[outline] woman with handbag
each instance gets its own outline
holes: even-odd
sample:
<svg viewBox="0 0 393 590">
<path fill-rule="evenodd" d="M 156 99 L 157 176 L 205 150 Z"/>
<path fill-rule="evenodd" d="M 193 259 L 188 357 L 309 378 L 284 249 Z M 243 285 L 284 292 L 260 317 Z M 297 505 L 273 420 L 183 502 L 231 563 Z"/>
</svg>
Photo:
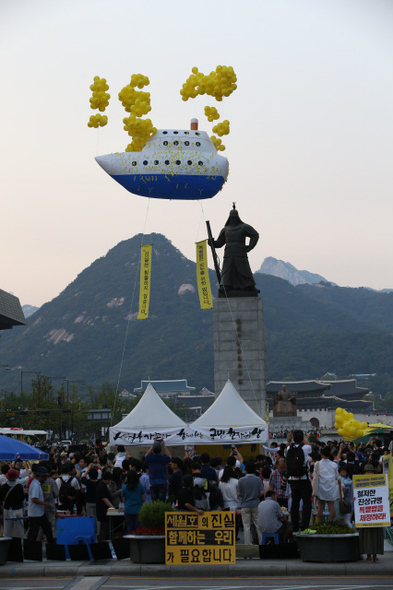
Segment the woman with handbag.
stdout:
<svg viewBox="0 0 393 590">
<path fill-rule="evenodd" d="M 327 502 L 331 518 L 335 520 L 336 514 L 334 504 L 335 500 L 338 498 L 338 489 L 337 485 L 339 477 L 338 474 L 338 465 L 334 462 L 330 460 L 330 448 L 326 446 L 321 449 L 321 460 L 316 463 L 315 462 L 313 480 L 313 491 L 317 498 L 318 504 L 317 521 L 323 521 L 323 513 L 325 502 Z"/>
<path fill-rule="evenodd" d="M 18 482 L 19 474 L 18 470 L 11 468 L 6 474 L 7 482 L 2 485 L 0 491 L 0 500 L 3 504 L 4 524 L 4 536 L 13 537 L 25 538 L 25 534 L 23 514 L 23 504 L 25 496 L 22 484 Z"/>
</svg>

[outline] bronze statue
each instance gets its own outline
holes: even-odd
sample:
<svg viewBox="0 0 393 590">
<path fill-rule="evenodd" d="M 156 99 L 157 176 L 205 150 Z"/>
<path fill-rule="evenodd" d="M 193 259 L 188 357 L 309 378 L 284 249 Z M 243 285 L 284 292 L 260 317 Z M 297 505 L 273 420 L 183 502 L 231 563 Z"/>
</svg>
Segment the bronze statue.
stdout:
<svg viewBox="0 0 393 590">
<path fill-rule="evenodd" d="M 276 394 L 273 400 L 273 417 L 297 416 L 297 402 L 296 395 L 288 391 L 285 384 L 282 385 L 282 390 Z"/>
<path fill-rule="evenodd" d="M 209 238 L 209 245 L 213 248 L 220 248 L 225 245 L 223 264 L 221 275 L 219 297 L 232 296 L 257 296 L 259 291 L 255 286 L 255 281 L 248 260 L 247 253 L 251 251 L 257 244 L 259 237 L 258 232 L 252 227 L 241 220 L 233 203 L 233 208 L 230 212 L 229 217 L 217 240 Z M 246 242 L 246 238 L 250 238 L 247 246 Z"/>
</svg>

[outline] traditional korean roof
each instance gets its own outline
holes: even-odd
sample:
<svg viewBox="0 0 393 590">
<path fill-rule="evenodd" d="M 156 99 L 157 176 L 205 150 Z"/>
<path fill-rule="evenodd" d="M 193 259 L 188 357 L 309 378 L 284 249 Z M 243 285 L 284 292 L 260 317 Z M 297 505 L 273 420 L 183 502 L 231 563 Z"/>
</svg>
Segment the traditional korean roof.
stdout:
<svg viewBox="0 0 393 590">
<path fill-rule="evenodd" d="M 357 387 L 357 379 L 349 379 L 346 380 L 323 381 L 323 383 L 330 386 L 329 394 L 337 396 L 343 399 L 354 399 L 358 400 L 364 397 L 369 391 L 369 389 L 364 387 Z"/>
<path fill-rule="evenodd" d="M 184 394 L 195 390 L 195 387 L 188 386 L 187 379 L 180 379 L 178 380 L 142 380 L 140 388 L 134 388 L 134 393 L 140 393 L 146 390 L 149 383 L 153 386 L 155 390 L 159 395 L 180 394 Z"/>
<path fill-rule="evenodd" d="M 295 392 L 300 394 L 307 393 L 318 393 L 322 395 L 324 391 L 328 390 L 330 387 L 329 383 L 319 381 L 314 379 L 315 380 L 295 381 L 271 381 L 267 384 L 266 389 L 268 394 L 274 394 L 279 392 L 282 390 L 282 386 L 285 384 L 288 391 Z"/>
</svg>

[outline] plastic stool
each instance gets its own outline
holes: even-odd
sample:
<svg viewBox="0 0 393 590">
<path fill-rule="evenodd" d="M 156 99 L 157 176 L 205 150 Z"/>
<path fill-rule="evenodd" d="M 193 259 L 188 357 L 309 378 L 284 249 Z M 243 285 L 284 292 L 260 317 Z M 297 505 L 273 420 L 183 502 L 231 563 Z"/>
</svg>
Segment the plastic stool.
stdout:
<svg viewBox="0 0 393 590">
<path fill-rule="evenodd" d="M 274 544 L 279 544 L 279 534 L 277 533 L 266 533 L 262 535 L 262 540 L 261 545 L 266 545 L 269 538 L 273 538 L 274 540 Z"/>
</svg>

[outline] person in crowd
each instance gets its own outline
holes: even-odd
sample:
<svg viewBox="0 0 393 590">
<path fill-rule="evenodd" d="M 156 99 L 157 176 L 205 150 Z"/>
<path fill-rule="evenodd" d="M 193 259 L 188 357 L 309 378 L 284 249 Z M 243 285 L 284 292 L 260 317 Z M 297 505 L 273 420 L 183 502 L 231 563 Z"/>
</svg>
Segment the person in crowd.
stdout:
<svg viewBox="0 0 393 590">
<path fill-rule="evenodd" d="M 85 489 L 85 507 L 86 515 L 89 517 L 97 518 L 96 511 L 96 500 L 98 483 L 99 483 L 97 470 L 94 468 L 94 464 L 90 463 L 84 475 L 81 479 L 81 482 Z"/>
<path fill-rule="evenodd" d="M 235 469 L 237 465 L 237 459 L 235 455 L 234 454 L 230 454 L 232 455 L 229 455 L 226 461 L 226 466 L 228 466 L 232 468 L 233 469 Z M 221 468 L 218 474 L 218 477 L 219 481 L 220 481 L 224 471 L 224 468 Z"/>
<path fill-rule="evenodd" d="M 291 508 L 291 520 L 294 533 L 299 531 L 300 509 L 300 501 L 303 500 L 302 521 L 300 527 L 302 531 L 308 528 L 310 522 L 312 505 L 312 489 L 309 475 L 308 458 L 312 451 L 311 447 L 304 439 L 304 435 L 302 430 L 296 430 L 289 432 L 286 453 L 286 458 L 288 478 L 291 490 L 292 501 Z"/>
<path fill-rule="evenodd" d="M 111 495 L 112 503 L 115 508 L 118 508 L 120 503 L 122 493 L 123 483 L 123 470 L 119 467 L 115 467 L 112 472 L 112 479 L 108 487 Z"/>
<path fill-rule="evenodd" d="M 54 537 L 56 537 L 56 507 L 57 499 L 59 494 L 59 490 L 57 485 L 54 479 L 50 476 L 50 472 L 48 470 L 48 475 L 45 482 L 42 484 L 42 488 L 44 497 L 44 501 L 50 505 L 44 508 L 44 512 L 52 528 L 52 532 Z"/>
<path fill-rule="evenodd" d="M 208 480 L 202 475 L 201 470 L 201 465 L 196 461 L 194 461 L 191 466 L 191 471 L 193 479 L 193 487 L 195 502 L 195 506 L 205 511 L 211 510 L 210 501 L 210 488 Z"/>
<path fill-rule="evenodd" d="M 209 481 L 213 481 L 217 486 L 218 484 L 218 478 L 216 470 L 212 467 L 210 465 L 210 457 L 208 453 L 203 453 L 200 455 L 201 469 L 201 474 Z"/>
<path fill-rule="evenodd" d="M 204 510 L 196 507 L 195 505 L 194 488 L 194 483 L 193 476 L 189 474 L 183 475 L 183 486 L 180 492 L 178 498 L 178 509 L 181 511 L 188 511 L 195 512 L 200 515 L 204 515 Z"/>
<path fill-rule="evenodd" d="M 3 507 L 4 523 L 4 536 L 9 537 L 15 537 L 24 538 L 25 534 L 23 516 L 24 497 L 25 497 L 23 486 L 22 484 L 18 482 L 19 475 L 19 471 L 10 467 L 5 473 L 6 481 L 0 488 L 0 501 Z"/>
<path fill-rule="evenodd" d="M 379 561 L 378 555 L 384 555 L 384 527 L 361 527 L 358 529 L 359 533 L 359 545 L 361 554 L 367 554 L 366 562 L 370 563 L 371 562 L 378 563 Z M 375 469 L 371 463 L 369 463 L 364 466 L 364 475 L 368 476 L 375 473 Z"/>
<path fill-rule="evenodd" d="M 237 494 L 241 500 L 241 510 L 244 533 L 244 544 L 251 544 L 251 524 L 254 524 L 257 534 L 259 545 L 261 542 L 261 534 L 258 527 L 258 506 L 262 496 L 263 496 L 263 485 L 260 477 L 255 474 L 255 465 L 253 461 L 247 461 L 245 465 L 246 476 L 239 479 L 237 490 Z"/>
<path fill-rule="evenodd" d="M 275 470 L 271 474 L 269 481 L 269 490 L 276 493 L 276 500 L 281 507 L 288 508 L 288 499 L 286 495 L 287 482 L 286 469 L 286 462 L 284 458 L 279 458 L 276 462 Z M 265 493 L 265 498 L 267 497 Z"/>
<path fill-rule="evenodd" d="M 237 494 L 238 478 L 236 473 L 234 469 L 228 465 L 224 468 L 219 485 L 220 490 L 223 498 L 223 510 L 236 510 L 239 501 Z"/>
<path fill-rule="evenodd" d="M 37 540 L 40 527 L 43 529 L 46 538 L 49 543 L 54 543 L 54 540 L 50 523 L 45 513 L 45 508 L 50 508 L 50 504 L 44 501 L 44 496 L 42 488 L 42 485 L 46 480 L 48 476 L 48 472 L 45 467 L 39 466 L 35 471 L 34 477 L 29 486 L 28 505 L 29 528 L 27 536 L 29 540 Z"/>
<path fill-rule="evenodd" d="M 80 489 L 80 485 L 76 477 L 70 473 L 70 466 L 68 463 L 64 463 L 61 469 L 61 475 L 56 481 L 57 486 L 59 491 L 58 502 L 58 510 L 67 510 L 66 503 L 67 492 L 69 487 L 73 487 L 76 491 Z"/>
<path fill-rule="evenodd" d="M 260 503 L 258 507 L 258 527 L 261 534 L 262 535 L 266 533 L 278 533 L 280 542 L 281 543 L 285 542 L 287 524 L 287 520 L 277 500 L 277 493 L 273 490 L 268 490 L 265 501 Z"/>
<path fill-rule="evenodd" d="M 182 472 L 183 461 L 178 457 L 173 457 L 171 462 L 171 466 L 172 472 L 168 479 L 168 502 L 172 504 L 177 502 L 178 495 L 182 487 L 183 471 Z"/>
<path fill-rule="evenodd" d="M 118 445 L 117 448 L 117 453 L 115 457 L 114 467 L 118 467 L 122 468 L 122 462 L 129 457 L 127 455 L 125 449 L 126 448 L 122 445 Z"/>
<path fill-rule="evenodd" d="M 152 447 L 148 451 L 145 456 L 145 462 L 149 465 L 150 489 L 152 501 L 158 500 L 166 502 L 167 493 L 167 466 L 171 461 L 171 455 L 166 446 L 164 441 L 155 440 Z"/>
<path fill-rule="evenodd" d="M 331 454 L 329 446 L 324 446 L 321 451 L 321 460 L 314 465 L 313 483 L 316 477 L 315 491 L 318 502 L 318 510 L 317 517 L 318 521 L 323 521 L 323 513 L 325 502 L 327 503 L 330 515 L 332 519 L 336 518 L 334 503 L 338 499 L 339 495 L 338 480 L 339 482 L 338 468 L 337 464 L 329 459 Z"/>
<path fill-rule="evenodd" d="M 260 476 L 264 487 L 264 497 L 266 497 L 266 494 L 269 488 L 270 483 L 270 479 L 272 471 L 270 467 L 266 464 L 264 464 L 261 468 L 260 472 Z"/>
<path fill-rule="evenodd" d="M 339 503 L 340 498 L 335 502 L 335 509 L 336 515 L 339 520 L 343 520 L 346 525 L 351 526 L 351 522 L 353 511 L 354 504 L 353 499 L 353 483 L 349 473 L 348 467 L 345 463 L 338 467 L 339 477 L 339 488 L 341 488 L 340 496 L 345 500 L 351 504 L 352 508 L 351 512 L 344 514 L 340 513 Z"/>
<path fill-rule="evenodd" d="M 0 472 L 1 470 L 0 479 L 0 485 L 2 485 L 7 482 L 6 474 L 11 467 L 7 464 L 3 464 L 1 467 Z"/>
<path fill-rule="evenodd" d="M 145 491 L 145 503 L 151 502 L 150 486 L 149 467 L 147 463 L 145 461 L 142 466 L 142 473 L 140 478 L 140 482 L 143 486 Z"/>
<path fill-rule="evenodd" d="M 145 491 L 143 486 L 139 480 L 139 474 L 134 470 L 130 470 L 127 475 L 126 484 L 123 486 L 122 491 L 121 498 L 125 505 L 124 511 L 127 529 L 127 534 L 131 534 L 140 527 L 140 523 L 138 517 L 141 508 L 145 500 Z"/>
<path fill-rule="evenodd" d="M 104 470 L 102 473 L 102 477 L 97 487 L 96 500 L 96 509 L 97 519 L 100 524 L 100 528 L 98 536 L 98 542 L 104 541 L 109 539 L 109 518 L 107 515 L 108 508 L 114 508 L 108 486 L 112 479 L 112 473 L 108 470 Z"/>
</svg>

